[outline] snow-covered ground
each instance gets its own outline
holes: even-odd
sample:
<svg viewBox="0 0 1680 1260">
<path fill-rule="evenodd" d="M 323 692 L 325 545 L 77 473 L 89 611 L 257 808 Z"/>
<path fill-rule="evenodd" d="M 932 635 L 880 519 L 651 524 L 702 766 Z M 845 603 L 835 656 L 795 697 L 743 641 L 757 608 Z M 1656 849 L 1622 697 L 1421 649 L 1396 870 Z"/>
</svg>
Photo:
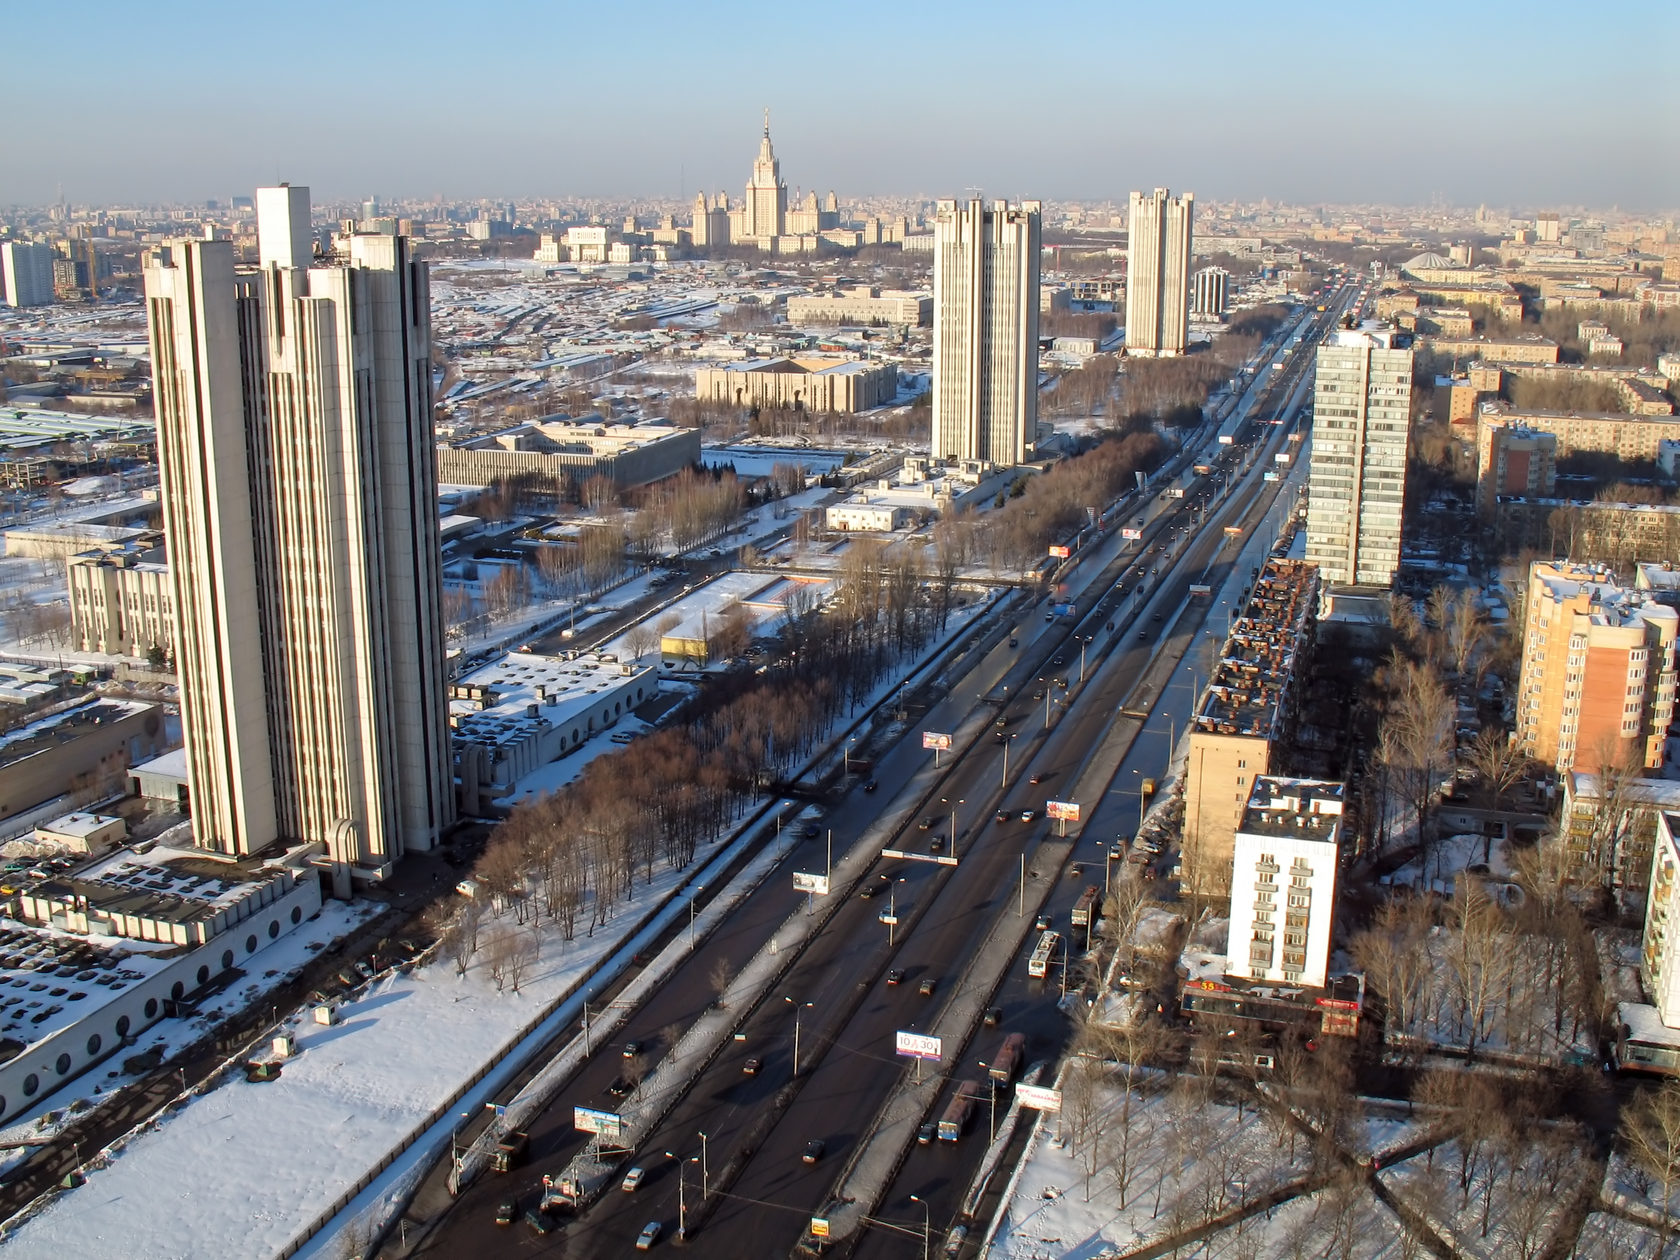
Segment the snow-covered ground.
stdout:
<svg viewBox="0 0 1680 1260">
<path fill-rule="evenodd" d="M 691 872 L 666 869 L 638 888 L 635 903 L 617 906 L 614 921 L 591 936 L 564 943 L 555 929 L 543 928 L 539 959 L 517 993 L 495 991 L 484 950 L 461 978 L 448 958 L 384 978 L 339 1008 L 333 1026 L 318 1025 L 301 1014 L 286 1023 L 298 1046 L 276 1082 L 249 1085 L 239 1075 L 187 1104 L 93 1165 L 86 1186 L 60 1195 L 9 1235 L 8 1246 L 21 1255 L 80 1255 L 92 1257 L 270 1255 L 287 1246 L 332 1201 L 438 1115 L 485 1064 L 493 1062 L 546 1007 L 581 980 L 614 949 L 648 903 L 663 898 Z"/>
</svg>

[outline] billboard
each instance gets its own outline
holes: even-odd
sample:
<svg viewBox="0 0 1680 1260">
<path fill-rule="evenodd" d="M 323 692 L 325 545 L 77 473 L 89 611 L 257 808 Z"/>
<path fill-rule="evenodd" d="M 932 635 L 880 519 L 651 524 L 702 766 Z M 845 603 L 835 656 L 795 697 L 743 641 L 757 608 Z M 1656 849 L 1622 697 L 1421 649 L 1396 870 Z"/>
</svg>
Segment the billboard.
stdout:
<svg viewBox="0 0 1680 1260">
<path fill-rule="evenodd" d="M 600 1111 L 579 1106 L 574 1108 L 574 1126 L 576 1131 L 595 1134 L 614 1139 L 621 1137 L 623 1132 L 623 1122 L 621 1117 L 615 1113 Z"/>
<path fill-rule="evenodd" d="M 1048 548 L 1048 556 L 1056 558 L 1069 558 L 1071 555 L 1071 547 L 1064 545 L 1051 544 Z"/>
<path fill-rule="evenodd" d="M 1229 434 L 1220 434 L 1217 440 L 1220 445 L 1234 445 L 1234 437 Z"/>
<path fill-rule="evenodd" d="M 1124 540 L 1141 540 L 1142 536 L 1142 529 L 1134 528 L 1122 528 L 1121 535 Z"/>
<path fill-rule="evenodd" d="M 812 1238 L 830 1238 L 830 1223 L 827 1218 L 819 1217 L 811 1217 L 810 1231 Z"/>
<path fill-rule="evenodd" d="M 1063 617 L 1071 617 L 1076 615 L 1076 606 L 1071 603 L 1057 603 L 1052 606 L 1052 611 L 1055 615 Z"/>
<path fill-rule="evenodd" d="M 952 746 L 952 736 L 948 733 L 941 733 L 930 731 L 924 731 L 922 737 L 922 748 L 932 750 L 950 750 Z"/>
<path fill-rule="evenodd" d="M 809 874 L 801 872 L 793 872 L 793 882 L 795 891 L 825 896 L 830 893 L 830 880 L 827 874 Z"/>
<path fill-rule="evenodd" d="M 1224 527 L 1224 532 L 1226 536 L 1237 537 L 1242 535 L 1243 531 L 1240 526 L 1230 525 Z"/>
<path fill-rule="evenodd" d="M 901 1056 L 937 1061 L 942 1057 L 942 1043 L 939 1037 L 900 1030 L 895 1033 L 895 1053 Z"/>
<path fill-rule="evenodd" d="M 1052 820 L 1072 821 L 1077 822 L 1080 817 L 1080 808 L 1077 802 L 1052 801 L 1046 802 L 1046 809 L 1047 817 Z"/>
<path fill-rule="evenodd" d="M 1062 1095 L 1060 1090 L 1022 1083 L 1016 1085 L 1015 1090 L 1017 1098 L 1021 1106 L 1047 1112 L 1060 1112 L 1062 1104 Z"/>
</svg>

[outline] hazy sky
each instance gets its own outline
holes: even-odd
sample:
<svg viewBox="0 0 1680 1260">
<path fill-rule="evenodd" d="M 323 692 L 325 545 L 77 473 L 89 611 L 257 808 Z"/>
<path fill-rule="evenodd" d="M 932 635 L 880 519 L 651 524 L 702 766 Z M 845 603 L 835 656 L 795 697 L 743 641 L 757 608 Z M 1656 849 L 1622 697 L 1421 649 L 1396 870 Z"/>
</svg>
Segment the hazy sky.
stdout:
<svg viewBox="0 0 1680 1260">
<path fill-rule="evenodd" d="M 365 196 L 691 196 L 698 187 L 741 195 L 766 105 L 788 184 L 848 195 L 904 193 L 1120 199 L 1129 188 L 1167 185 L 1209 198 L 1379 202 L 1680 207 L 1680 86 L 1671 66 L 1680 31 L 1676 0 L 1630 0 L 1605 8 L 1582 3 L 1232 3 L 1177 0 L 759 3 L 536 3 L 187 0 L 7 5 L 8 72 L 0 86 L 0 203 L 47 203 L 60 183 L 71 202 L 187 202 L 226 197 L 281 178 L 311 185 L 317 200 Z"/>
</svg>

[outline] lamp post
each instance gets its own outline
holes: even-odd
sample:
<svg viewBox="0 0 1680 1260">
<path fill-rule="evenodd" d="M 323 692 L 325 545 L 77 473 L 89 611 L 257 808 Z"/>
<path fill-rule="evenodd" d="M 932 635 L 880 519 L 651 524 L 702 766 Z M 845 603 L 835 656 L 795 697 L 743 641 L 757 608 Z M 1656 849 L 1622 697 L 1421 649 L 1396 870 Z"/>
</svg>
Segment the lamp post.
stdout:
<svg viewBox="0 0 1680 1260">
<path fill-rule="evenodd" d="M 906 882 L 906 877 L 900 876 L 889 885 L 889 906 L 888 910 L 889 948 L 893 947 L 897 919 L 896 912 L 896 883 L 901 882 Z"/>
<path fill-rule="evenodd" d="M 702 1150 L 701 1159 L 703 1186 L 702 1193 L 703 1201 L 709 1197 L 709 1175 L 708 1146 L 708 1135 L 703 1131 L 698 1134 L 702 1143 Z"/>
<path fill-rule="evenodd" d="M 814 1007 L 814 1003 L 808 1002 L 801 1004 L 791 997 L 785 997 L 784 1000 L 794 1008 L 795 1014 L 794 1046 L 792 1071 L 796 1077 L 799 1069 L 800 1045 L 800 1030 L 802 1010 Z"/>
<path fill-rule="evenodd" d="M 929 1260 L 931 1243 L 931 1208 L 927 1201 L 916 1195 L 911 1195 L 910 1200 L 924 1207 L 924 1243 L 923 1260 Z"/>
<path fill-rule="evenodd" d="M 1086 652 L 1087 646 L 1091 643 L 1094 636 L 1087 635 L 1080 638 L 1081 663 L 1079 680 L 1082 684 L 1086 667 Z"/>
<path fill-rule="evenodd" d="M 1001 787 L 1007 791 L 1009 755 L 1010 746 L 1018 733 L 1011 733 L 1004 743 L 1003 767 Z"/>
<path fill-rule="evenodd" d="M 949 798 L 941 798 L 941 802 L 950 805 L 950 825 L 951 829 L 950 844 L 950 851 L 954 856 L 957 846 L 957 806 L 966 803 L 966 798 L 960 798 L 954 801 Z"/>
<path fill-rule="evenodd" d="M 704 885 L 698 885 L 692 892 L 690 900 L 690 917 L 689 950 L 690 954 L 694 951 L 696 944 L 695 924 L 696 916 L 697 899 L 699 894 L 704 891 Z"/>
<path fill-rule="evenodd" d="M 995 1141 L 995 1122 L 996 1088 L 992 1082 L 983 1080 L 982 1084 L 988 1087 L 987 1089 L 989 1100 L 989 1121 L 988 1125 L 989 1141 Z M 984 1061 L 977 1061 L 978 1066 L 989 1074 L 991 1065 Z"/>
</svg>

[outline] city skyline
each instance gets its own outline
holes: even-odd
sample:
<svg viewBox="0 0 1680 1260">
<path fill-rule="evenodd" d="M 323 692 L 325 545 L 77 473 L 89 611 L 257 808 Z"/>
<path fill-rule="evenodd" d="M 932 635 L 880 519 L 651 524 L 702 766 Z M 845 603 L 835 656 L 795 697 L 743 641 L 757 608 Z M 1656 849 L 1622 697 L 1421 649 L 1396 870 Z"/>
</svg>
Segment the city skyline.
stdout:
<svg viewBox="0 0 1680 1260">
<path fill-rule="evenodd" d="M 1225 72 L 1185 89 L 1184 34 L 1167 13 L 1131 14 L 1124 34 L 1101 5 L 1068 6 L 1040 30 L 1042 49 L 1024 58 L 1012 24 L 946 21 L 945 5 L 907 13 L 872 5 L 855 12 L 853 32 L 870 46 L 885 31 L 900 56 L 858 60 L 845 78 L 846 126 L 808 82 L 810 41 L 834 37 L 813 14 L 763 31 L 729 13 L 658 5 L 633 57 L 574 60 L 562 81 L 534 69 L 544 54 L 518 33 L 533 22 L 562 28 L 565 14 L 514 4 L 497 24 L 464 25 L 442 8 L 372 6 L 332 16 L 331 36 L 313 44 L 306 65 L 289 65 L 285 116 L 246 84 L 266 69 L 257 16 L 182 1 L 137 21 L 132 9 L 93 3 L 86 16 L 111 35 L 171 32 L 144 62 L 125 55 L 126 38 L 108 38 L 77 57 L 83 78 L 66 94 L 61 60 L 43 54 L 62 34 L 48 11 L 15 13 L 8 29 L 22 56 L 1 98 L 32 125 L 9 136 L 8 201 L 45 205 L 64 192 L 75 203 L 202 201 L 307 170 L 318 197 L 470 195 L 691 198 L 699 188 L 738 186 L 741 138 L 771 108 L 789 187 L 841 190 L 842 195 L 948 196 L 975 185 L 993 198 L 1123 199 L 1129 187 L 1189 186 L 1209 201 L 1355 202 L 1613 206 L 1656 211 L 1680 205 L 1680 175 L 1654 157 L 1680 145 L 1680 91 L 1667 76 L 1621 74 L 1626 31 L 1641 28 L 1660 46 L 1680 21 L 1661 4 L 1638 4 L 1611 28 L 1530 6 L 1490 5 L 1469 13 L 1434 4 L 1415 11 L 1412 30 L 1438 32 L 1414 57 L 1392 44 L 1375 12 L 1254 13 L 1225 5 L 1208 22 L 1239 51 Z M 1440 41 L 1495 55 L 1516 86 L 1545 82 L 1547 110 L 1526 127 L 1506 128 L 1497 147 L 1456 144 L 1452 112 L 1408 114 L 1404 101 L 1473 100 L 1461 60 L 1435 55 Z M 199 143 L 178 149 L 98 144 L 144 91 L 166 113 L 192 116 Z M 1141 98 L 1175 99 L 1146 129 L 1105 126 L 1117 103 L 1103 77 L 1069 72 L 1122 59 Z M 424 129 L 408 121 L 454 83 L 472 108 L 426 108 Z M 911 99 L 893 86 L 904 66 L 919 65 L 928 90 Z M 1353 143 L 1383 115 L 1395 120 L 1382 147 Z M 976 78 L 1011 81 L 1011 93 L 986 97 L 963 88 Z M 466 91 L 483 72 L 496 75 L 491 99 Z M 396 55 L 368 60 L 361 49 L 394 45 Z M 715 72 L 731 64 L 754 67 L 752 75 Z M 1388 80 L 1399 97 L 1372 88 Z"/>
</svg>

